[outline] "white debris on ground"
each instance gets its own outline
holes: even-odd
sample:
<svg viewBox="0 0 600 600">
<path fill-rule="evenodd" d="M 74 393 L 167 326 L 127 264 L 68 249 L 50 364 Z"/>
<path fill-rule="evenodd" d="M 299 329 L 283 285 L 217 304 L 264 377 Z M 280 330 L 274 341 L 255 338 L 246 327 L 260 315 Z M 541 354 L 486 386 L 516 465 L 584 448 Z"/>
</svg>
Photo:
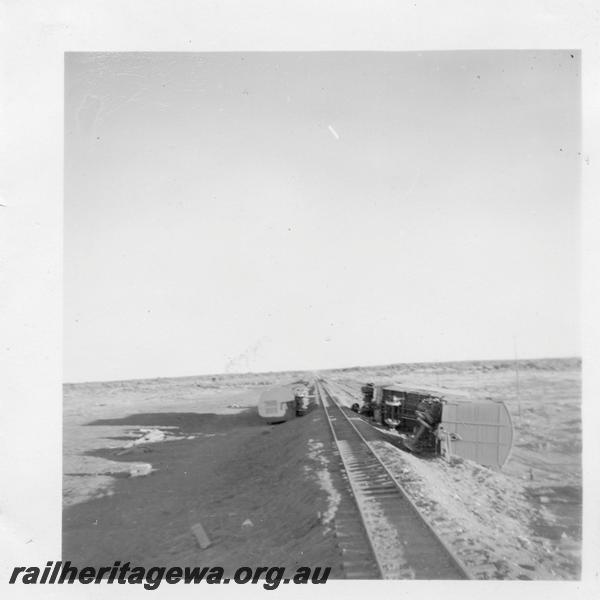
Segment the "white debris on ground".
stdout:
<svg viewBox="0 0 600 600">
<path fill-rule="evenodd" d="M 341 500 L 341 496 L 334 486 L 328 468 L 329 460 L 323 453 L 324 446 L 322 442 L 311 439 L 308 440 L 308 458 L 317 463 L 318 467 L 316 471 L 310 467 L 305 465 L 304 468 L 305 473 L 315 473 L 317 482 L 321 489 L 327 493 L 327 509 L 321 516 L 321 520 L 324 526 L 323 536 L 331 530 L 331 524 L 335 516 Z"/>
<path fill-rule="evenodd" d="M 118 462 L 96 457 L 85 456 L 80 458 L 77 471 L 68 473 L 63 482 L 63 503 L 64 507 L 95 499 L 110 496 L 114 493 L 112 487 L 117 477 L 139 477 L 146 476 L 155 471 L 150 463 Z M 127 450 L 142 445 L 186 439 L 195 439 L 196 435 L 180 436 L 169 430 L 179 430 L 178 426 L 161 426 L 161 428 L 138 428 L 132 433 L 130 429 L 123 434 L 130 435 L 140 436 L 122 445 L 110 447 L 125 449 L 117 455 L 127 454 Z"/>
<path fill-rule="evenodd" d="M 139 445 L 144 444 L 156 443 L 166 441 L 172 441 L 186 439 L 186 436 L 176 436 L 165 430 L 166 429 L 171 429 L 174 427 L 166 427 L 160 429 L 156 428 L 148 429 L 140 428 L 138 432 L 144 434 L 140 437 L 127 443 L 122 447 L 129 448 Z"/>
<path fill-rule="evenodd" d="M 563 575 L 557 571 L 557 553 L 561 549 L 552 546 L 548 540 L 535 536 L 530 526 L 544 508 L 536 508 L 528 500 L 521 484 L 499 472 L 489 469 L 471 461 L 456 460 L 449 463 L 440 459 L 425 460 L 402 451 L 384 441 L 376 441 L 369 444 L 407 492 L 413 501 L 438 534 L 450 546 L 476 579 L 560 579 Z"/>
<path fill-rule="evenodd" d="M 72 384 L 65 384 L 63 400 L 63 502 L 65 507 L 109 494 L 115 480 L 112 474 L 127 472 L 129 464 L 87 454 L 100 448 L 113 449 L 123 449 L 123 442 L 120 437 L 129 436 L 133 428 L 129 425 L 116 424 L 116 420 L 125 418 L 137 413 L 193 413 L 230 415 L 244 411 L 246 406 L 255 406 L 264 385 L 290 379 L 288 375 L 272 374 L 267 381 L 264 375 L 228 376 L 189 378 Z M 86 426 L 95 421 L 109 419 L 115 424 Z M 161 430 L 178 430 L 177 426 L 161 426 Z M 232 408 L 235 403 L 240 408 Z M 167 441 L 174 439 L 167 436 Z"/>
<path fill-rule="evenodd" d="M 125 463 L 102 460 L 102 471 L 87 473 L 79 473 L 75 476 L 65 477 L 63 484 L 63 503 L 65 507 L 92 500 L 114 495 L 113 485 L 116 477 L 126 476 L 133 477 L 146 476 L 155 470 L 147 463 Z"/>
<path fill-rule="evenodd" d="M 144 476 L 148 475 L 154 471 L 155 471 L 151 464 L 147 463 L 130 463 L 128 470 L 131 477 L 135 477 Z"/>
</svg>

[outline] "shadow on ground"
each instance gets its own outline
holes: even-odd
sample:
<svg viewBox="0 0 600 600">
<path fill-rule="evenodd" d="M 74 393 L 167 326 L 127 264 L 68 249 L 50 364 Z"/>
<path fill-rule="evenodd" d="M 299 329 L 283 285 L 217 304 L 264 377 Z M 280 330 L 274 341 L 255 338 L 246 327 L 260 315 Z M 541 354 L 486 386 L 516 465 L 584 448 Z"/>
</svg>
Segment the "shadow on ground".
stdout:
<svg viewBox="0 0 600 600">
<path fill-rule="evenodd" d="M 150 428 L 171 427 L 177 427 L 181 433 L 215 433 L 229 431 L 238 427 L 260 426 L 265 424 L 259 417 L 255 408 L 250 408 L 234 414 L 196 413 L 142 413 L 129 415 L 125 417 L 112 419 L 100 419 L 87 423 L 86 426 L 125 426 Z"/>
</svg>

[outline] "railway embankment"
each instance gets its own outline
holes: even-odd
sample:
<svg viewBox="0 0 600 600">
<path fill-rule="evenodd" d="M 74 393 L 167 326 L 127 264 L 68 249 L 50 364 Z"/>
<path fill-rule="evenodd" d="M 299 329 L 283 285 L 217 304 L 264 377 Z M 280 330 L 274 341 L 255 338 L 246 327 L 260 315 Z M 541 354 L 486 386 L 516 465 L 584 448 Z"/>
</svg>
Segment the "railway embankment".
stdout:
<svg viewBox="0 0 600 600">
<path fill-rule="evenodd" d="M 423 516 L 475 579 L 547 580 L 552 579 L 575 579 L 579 577 L 580 553 L 578 541 L 564 531 L 558 536 L 545 535 L 538 523 L 551 523 L 554 519 L 553 513 L 547 509 L 548 498 L 532 498 L 527 481 L 503 472 L 484 467 L 471 461 L 458 459 L 447 462 L 439 458 L 417 456 L 401 450 L 392 443 L 393 439 L 368 425 L 351 413 L 352 417 L 368 440 L 371 448 L 394 476 Z M 353 399 L 343 388 L 333 385 L 332 389 L 345 407 Z"/>
<path fill-rule="evenodd" d="M 147 477 L 118 477 L 110 494 L 65 508 L 63 531 L 63 558 L 82 565 L 106 565 L 123 558 L 139 565 L 220 565 L 232 571 L 241 565 L 331 566 L 331 579 L 344 577 L 333 521 L 341 501 L 339 473 L 331 460 L 329 432 L 321 410 L 313 410 L 303 417 L 280 425 L 268 426 L 261 422 L 253 408 L 236 415 L 190 415 L 179 421 L 175 415 L 157 414 L 153 423 L 141 418 L 147 426 L 180 422 L 186 439 L 131 445 L 126 452 L 113 448 L 96 450 L 91 454 L 114 461 L 143 461 L 152 465 L 153 470 Z M 211 542 L 206 549 L 199 548 L 190 529 L 200 522 Z"/>
<path fill-rule="evenodd" d="M 230 570 L 242 564 L 323 565 L 332 567 L 331 578 L 375 576 L 364 562 L 359 516 L 331 440 L 331 433 L 322 410 L 317 408 L 305 416 L 280 425 L 268 426 L 257 417 L 255 405 L 261 388 L 233 385 L 229 388 L 204 390 L 195 380 L 73 386 L 66 397 L 66 488 L 63 535 L 63 556 L 80 564 L 105 565 L 124 558 L 141 565 L 219 564 Z M 545 438 L 543 452 L 526 448 L 528 419 L 536 418 L 536 434 L 546 433 L 549 415 L 576 415 L 570 405 L 577 405 L 570 379 L 559 388 L 553 384 L 558 375 L 550 373 L 553 385 L 543 389 L 553 391 L 552 404 L 540 404 L 532 384 L 531 400 L 525 393 L 529 380 L 522 377 L 522 421 L 516 454 L 501 474 L 466 462 L 451 464 L 409 455 L 388 444 L 383 433 L 368 438 L 390 470 L 403 477 L 413 501 L 428 517 L 478 578 L 575 579 L 579 576 L 579 546 L 576 536 L 563 526 L 580 500 L 576 493 L 564 503 L 566 484 L 577 480 L 577 470 L 555 471 L 558 459 L 553 440 L 567 445 L 556 426 Z M 211 540 L 208 548 L 199 548 L 191 528 L 200 522 Z M 564 507 L 565 517 L 552 525 L 554 503 Z M 145 464 L 150 468 L 133 476 L 131 464 Z M 358 384 L 346 387 L 346 403 L 351 401 Z M 535 495 L 521 493 L 536 482 Z M 564 490 L 552 486 L 565 481 Z M 520 454 L 528 450 L 526 464 Z M 568 434 L 577 441 L 577 430 Z M 566 461 L 573 455 L 563 452 Z"/>
</svg>

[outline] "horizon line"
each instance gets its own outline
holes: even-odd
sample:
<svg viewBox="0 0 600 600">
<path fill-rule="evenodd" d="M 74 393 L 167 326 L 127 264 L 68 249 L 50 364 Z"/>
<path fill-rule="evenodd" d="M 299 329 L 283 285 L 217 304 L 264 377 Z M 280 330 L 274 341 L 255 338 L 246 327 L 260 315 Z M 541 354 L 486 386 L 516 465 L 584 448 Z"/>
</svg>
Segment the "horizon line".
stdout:
<svg viewBox="0 0 600 600">
<path fill-rule="evenodd" d="M 244 375 L 267 375 L 289 373 L 298 373 L 347 370 L 356 369 L 391 367 L 392 366 L 470 363 L 519 362 L 535 360 L 539 361 L 560 360 L 582 360 L 582 356 L 572 355 L 568 356 L 519 357 L 484 359 L 466 359 L 435 361 L 398 362 L 321 368 L 317 369 L 298 369 L 294 368 L 268 371 L 239 371 L 184 375 L 173 375 L 142 377 L 137 377 L 126 379 L 88 380 L 80 381 L 63 381 L 61 385 L 71 385 L 101 383 L 117 383 L 169 379 L 181 379 L 197 377 L 214 377 Z"/>
</svg>

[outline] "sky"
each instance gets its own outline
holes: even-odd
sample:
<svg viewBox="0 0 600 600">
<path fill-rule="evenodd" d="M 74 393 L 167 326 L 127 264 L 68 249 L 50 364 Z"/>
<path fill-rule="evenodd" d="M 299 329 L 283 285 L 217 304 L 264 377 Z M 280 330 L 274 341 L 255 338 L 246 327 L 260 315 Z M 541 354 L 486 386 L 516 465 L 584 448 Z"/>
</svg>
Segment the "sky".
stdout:
<svg viewBox="0 0 600 600">
<path fill-rule="evenodd" d="M 579 52 L 535 51 L 264 53 L 67 53 L 65 59 L 64 344 L 64 381 L 89 381 L 414 362 L 579 355 L 581 109 Z"/>
</svg>

